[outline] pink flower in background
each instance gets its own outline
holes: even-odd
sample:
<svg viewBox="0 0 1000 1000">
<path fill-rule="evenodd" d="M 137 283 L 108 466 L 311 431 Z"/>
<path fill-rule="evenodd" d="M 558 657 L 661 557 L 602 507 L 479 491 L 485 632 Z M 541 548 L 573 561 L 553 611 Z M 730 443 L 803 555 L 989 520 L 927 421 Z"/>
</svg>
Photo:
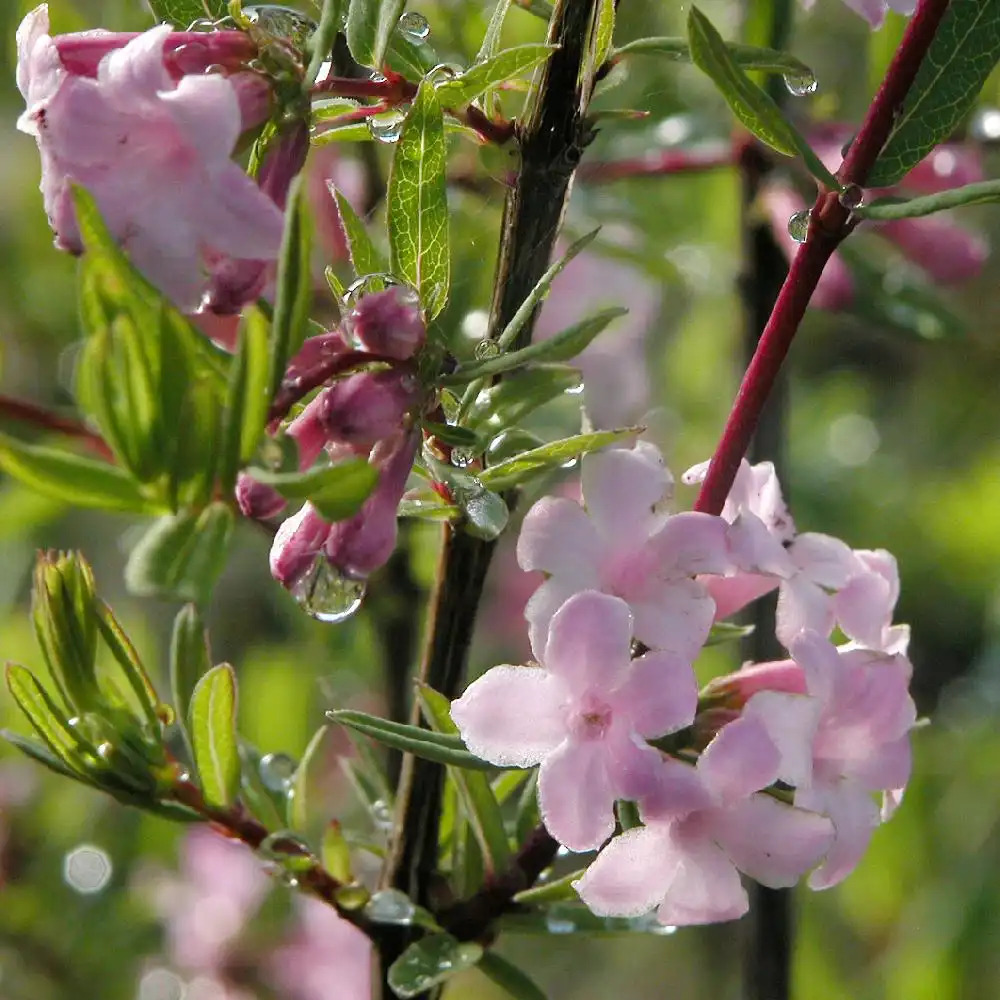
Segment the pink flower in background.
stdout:
<svg viewBox="0 0 1000 1000">
<path fill-rule="evenodd" d="M 534 505 L 524 519 L 518 543 L 518 561 L 523 570 L 540 570 L 550 575 L 529 601 L 525 614 L 529 622 L 532 649 L 540 659 L 551 618 L 569 597 L 584 590 L 599 590 L 626 600 L 635 618 L 635 638 L 650 648 L 670 650 L 691 661 L 706 639 L 716 609 L 704 586 L 693 578 L 698 574 L 724 572 L 730 565 L 725 538 L 725 521 L 696 511 L 671 515 L 661 512 L 660 503 L 670 494 L 672 480 L 656 447 L 642 441 L 632 449 L 613 449 L 585 456 L 582 465 L 584 507 L 568 499 L 547 496 Z"/>
<path fill-rule="evenodd" d="M 266 959 L 267 978 L 290 1000 L 370 1000 L 373 986 L 371 972 L 371 943 L 365 934 L 342 918 L 328 905 L 310 898 L 299 898 L 296 905 L 299 921 L 298 931 Z"/>
<path fill-rule="evenodd" d="M 165 48 L 172 32 L 168 26 L 158 26 L 105 53 L 98 61 L 94 75 L 84 75 L 62 63 L 58 45 L 49 37 L 47 8 L 43 5 L 27 15 L 18 31 L 18 82 L 28 106 L 17 125 L 37 140 L 42 158 L 42 188 L 46 209 L 59 246 L 79 253 L 82 247 L 71 201 L 71 184 L 83 185 L 96 199 L 104 219 L 138 268 L 186 313 L 196 311 L 208 286 L 209 273 L 223 257 L 238 260 L 270 260 L 278 256 L 283 219 L 277 205 L 230 159 L 242 130 L 256 123 L 243 121 L 242 106 L 261 105 L 243 91 L 257 92 L 269 85 L 254 74 L 198 73 L 175 78 L 170 71 Z"/>
<path fill-rule="evenodd" d="M 669 925 L 697 924 L 736 919 L 748 910 L 748 900 L 739 876 L 740 871 L 771 887 L 789 887 L 823 858 L 833 837 L 830 821 L 825 818 L 756 793 L 777 778 L 781 757 L 757 720 L 744 719 L 725 726 L 702 753 L 695 767 L 671 759 L 663 762 L 660 795 L 647 800 L 642 809 L 644 826 L 625 832 L 607 845 L 575 886 L 582 899 L 598 915 L 638 916 L 656 907 L 659 922 Z"/>
<path fill-rule="evenodd" d="M 887 13 L 891 10 L 904 15 L 911 15 L 916 7 L 916 0 L 843 0 L 849 7 L 867 20 L 873 29 L 879 28 L 884 21 Z M 810 10 L 814 5 L 816 0 L 802 0 L 803 6 Z"/>
<path fill-rule="evenodd" d="M 452 706 L 452 715 L 471 751 L 486 760 L 500 765 L 525 767 L 540 764 L 538 791 L 543 822 L 555 838 L 572 850 L 582 851 L 597 847 L 614 832 L 614 801 L 619 798 L 642 799 L 656 790 L 662 755 L 644 741 L 678 730 L 693 721 L 698 691 L 691 667 L 674 654 L 653 652 L 631 660 L 632 616 L 623 600 L 588 590 L 569 599 L 552 620 L 541 669 L 504 665 L 494 667 L 472 684 Z"/>
</svg>

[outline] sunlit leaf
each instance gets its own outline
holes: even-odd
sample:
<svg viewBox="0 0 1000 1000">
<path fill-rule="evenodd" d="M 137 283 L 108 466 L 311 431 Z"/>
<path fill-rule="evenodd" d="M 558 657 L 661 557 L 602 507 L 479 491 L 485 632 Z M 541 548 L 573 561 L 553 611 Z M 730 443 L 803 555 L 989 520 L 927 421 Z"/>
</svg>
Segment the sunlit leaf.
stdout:
<svg viewBox="0 0 1000 1000">
<path fill-rule="evenodd" d="M 236 731 L 236 703 L 237 693 L 235 673 L 228 664 L 220 664 L 206 673 L 198 683 L 193 693 L 189 709 L 188 727 L 201 786 L 205 801 L 212 807 L 224 808 L 232 805 L 238 794 L 241 770 Z"/>
</svg>

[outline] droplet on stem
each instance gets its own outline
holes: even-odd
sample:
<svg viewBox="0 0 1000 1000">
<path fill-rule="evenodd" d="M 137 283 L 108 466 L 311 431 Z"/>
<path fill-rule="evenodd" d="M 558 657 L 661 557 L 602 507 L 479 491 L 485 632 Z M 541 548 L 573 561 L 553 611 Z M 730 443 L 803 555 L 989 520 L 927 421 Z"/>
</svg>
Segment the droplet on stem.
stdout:
<svg viewBox="0 0 1000 1000">
<path fill-rule="evenodd" d="M 841 190 L 838 197 L 839 203 L 845 208 L 852 211 L 862 206 L 864 202 L 864 191 L 858 184 L 847 184 Z"/>
<path fill-rule="evenodd" d="M 322 622 L 333 624 L 346 620 L 360 607 L 366 588 L 365 581 L 347 577 L 329 562 L 324 555 L 319 554 L 311 567 L 291 588 L 292 595 L 307 614 Z"/>
<path fill-rule="evenodd" d="M 794 241 L 801 244 L 806 242 L 811 218 L 811 210 L 805 209 L 793 214 L 789 219 L 787 225 L 788 232 Z"/>
<path fill-rule="evenodd" d="M 365 907 L 365 913 L 374 923 L 405 926 L 412 924 L 416 911 L 416 907 L 406 894 L 399 890 L 390 888 L 375 893 Z"/>
<path fill-rule="evenodd" d="M 430 26 L 426 17 L 416 12 L 409 11 L 404 13 L 399 17 L 398 24 L 398 30 L 403 34 L 415 39 L 420 40 L 427 38 L 430 33 Z"/>
<path fill-rule="evenodd" d="M 797 97 L 806 96 L 813 94 L 818 90 L 818 81 L 813 73 L 806 71 L 804 72 L 785 74 L 783 78 L 786 87 L 790 94 Z"/>
<path fill-rule="evenodd" d="M 400 110 L 393 108 L 368 117 L 367 124 L 370 134 L 374 140 L 388 144 L 396 143 L 400 138 L 405 120 L 405 114 Z"/>
<path fill-rule="evenodd" d="M 501 349 L 499 345 L 495 340 L 489 339 L 483 339 L 476 345 L 475 352 L 475 357 L 479 360 L 487 360 L 499 356 Z"/>
</svg>

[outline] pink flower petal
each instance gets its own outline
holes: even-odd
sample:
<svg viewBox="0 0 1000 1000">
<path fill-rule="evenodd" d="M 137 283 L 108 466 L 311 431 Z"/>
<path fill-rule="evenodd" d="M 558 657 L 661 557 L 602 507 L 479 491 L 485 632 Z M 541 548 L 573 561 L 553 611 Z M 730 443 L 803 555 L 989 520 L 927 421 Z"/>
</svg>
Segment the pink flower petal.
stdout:
<svg viewBox="0 0 1000 1000">
<path fill-rule="evenodd" d="M 845 586 L 851 577 L 863 570 L 863 566 L 847 544 L 834 537 L 818 533 L 804 533 L 797 536 L 788 551 L 793 561 L 803 575 L 812 582 L 825 588 L 839 588 Z"/>
<path fill-rule="evenodd" d="M 833 826 L 827 817 L 782 803 L 767 795 L 756 794 L 729 810 L 720 810 L 713 814 L 712 830 L 715 838 L 739 869 L 764 885 L 776 888 L 792 886 L 809 870 L 815 867 L 827 852 L 834 838 Z"/>
<path fill-rule="evenodd" d="M 835 837 L 824 862 L 809 878 L 809 887 L 815 890 L 828 888 L 843 880 L 858 864 L 866 849 L 872 834 L 879 821 L 878 809 L 867 791 L 848 782 L 841 782 L 838 787 L 824 791 L 800 790 L 796 795 L 796 804 L 824 812 L 834 823 Z"/>
<path fill-rule="evenodd" d="M 773 575 L 785 578 L 794 574 L 795 567 L 780 538 L 770 530 L 758 516 L 746 511 L 739 513 L 727 531 L 727 542 L 733 565 L 742 570 Z"/>
<path fill-rule="evenodd" d="M 616 795 L 608 774 L 606 749 L 602 741 L 568 740 L 545 758 L 538 773 L 538 795 L 542 821 L 555 839 L 572 851 L 584 851 L 596 849 L 613 834 L 615 827 L 614 803 Z"/>
<path fill-rule="evenodd" d="M 492 668 L 469 686 L 461 697 L 452 703 L 451 714 L 468 748 L 476 755 L 498 765 L 524 767 L 539 763 L 559 745 L 566 736 L 565 711 L 566 692 L 564 686 L 548 672 L 535 668 L 501 665 Z"/>
<path fill-rule="evenodd" d="M 852 768 L 852 778 L 871 791 L 881 790 L 892 792 L 903 789 L 909 780 L 912 767 L 912 751 L 909 734 L 885 744 L 872 756 L 860 762 Z"/>
<path fill-rule="evenodd" d="M 596 569 L 601 551 L 601 543 L 593 523 L 579 504 L 562 497 L 545 497 L 534 504 L 525 517 L 517 543 L 517 557 L 519 566 L 526 571 L 539 570 L 552 574 L 565 575 L 580 581 L 579 589 L 584 589 L 596 583 Z"/>
<path fill-rule="evenodd" d="M 610 693 L 616 688 L 630 664 L 630 645 L 632 637 L 632 614 L 627 604 L 619 598 L 593 591 L 586 591 L 570 598 L 552 618 L 543 662 L 547 668 L 562 679 L 570 690 Z"/>
<path fill-rule="evenodd" d="M 721 620 L 731 616 L 753 601 L 774 590 L 780 583 L 780 578 L 746 573 L 742 573 L 731 577 L 722 577 L 708 576 L 700 578 L 700 582 L 706 587 L 715 604 L 715 620 Z"/>
<path fill-rule="evenodd" d="M 669 517 L 663 527 L 648 539 L 647 545 L 654 552 L 660 564 L 662 577 L 671 579 L 686 575 L 692 576 L 703 573 L 722 574 L 731 567 L 727 543 L 727 524 L 721 518 L 698 512 L 685 512 Z"/>
<path fill-rule="evenodd" d="M 657 786 L 653 793 L 643 799 L 641 806 L 641 812 L 644 822 L 658 824 L 684 817 L 694 812 L 712 808 L 713 801 L 696 767 L 670 757 L 664 757 L 660 765 Z"/>
<path fill-rule="evenodd" d="M 629 600 L 635 618 L 634 631 L 635 638 L 650 648 L 674 653 L 690 662 L 694 660 L 708 636 L 715 614 L 714 604 L 701 583 L 691 579 L 680 579 L 661 585 L 654 598 Z"/>
<path fill-rule="evenodd" d="M 697 708 L 698 688 L 694 673 L 688 661 L 668 652 L 650 652 L 632 661 L 625 679 L 614 694 L 612 702 L 615 712 L 627 716 L 633 729 L 641 736 L 652 739 L 678 730 L 692 723 Z"/>
<path fill-rule="evenodd" d="M 626 722 L 615 723 L 605 737 L 604 744 L 609 780 L 616 799 L 643 801 L 661 793 L 664 760 L 663 755 L 631 731 Z"/>
<path fill-rule="evenodd" d="M 583 460 L 582 487 L 588 512 L 604 540 L 627 546 L 631 540 L 645 536 L 654 517 L 653 509 L 664 497 L 671 485 L 672 480 L 658 451 L 647 443 L 631 450 L 613 449 L 590 455 Z"/>
<path fill-rule="evenodd" d="M 819 700 L 824 706 L 832 700 L 841 670 L 840 658 L 836 648 L 825 636 L 813 631 L 805 631 L 796 636 L 788 647 L 795 661 L 801 668 L 804 674 L 808 693 Z"/>
<path fill-rule="evenodd" d="M 837 620 L 844 633 L 861 644 L 873 649 L 881 649 L 884 633 L 891 622 L 892 606 L 889 581 L 874 573 L 866 573 L 855 577 L 835 596 L 834 605 Z"/>
<path fill-rule="evenodd" d="M 135 37 L 125 46 L 110 53 L 102 60 L 98 70 L 98 84 L 109 92 L 122 107 L 134 107 L 142 102 L 154 100 L 160 92 L 171 90 L 174 85 L 167 70 L 163 56 L 164 44 L 172 29 L 166 24 L 155 27 Z"/>
<path fill-rule="evenodd" d="M 804 630 L 810 630 L 825 637 L 829 635 L 835 623 L 832 596 L 801 573 L 782 583 L 777 604 L 775 632 L 782 643 L 788 648 L 797 635 Z"/>
<path fill-rule="evenodd" d="M 702 924 L 739 919 L 750 906 L 735 866 L 716 845 L 700 837 L 690 839 L 681 835 L 676 837 L 675 848 L 682 857 L 664 899 L 656 914 L 662 924 L 678 926 Z"/>
<path fill-rule="evenodd" d="M 662 900 L 673 878 L 681 859 L 672 842 L 665 823 L 628 830 L 607 844 L 582 877 L 573 883 L 580 897 L 596 915 L 634 917 L 649 912 Z"/>
<path fill-rule="evenodd" d="M 780 754 L 779 779 L 796 787 L 809 785 L 812 775 L 813 743 L 822 706 L 817 699 L 799 694 L 786 693 L 777 691 L 761 691 L 750 699 L 744 709 L 745 717 L 759 720 L 764 726 L 769 737 Z"/>
<path fill-rule="evenodd" d="M 705 784 L 718 803 L 725 805 L 745 797 L 777 780 L 780 764 L 780 755 L 761 721 L 754 718 L 742 717 L 720 729 L 698 760 L 697 769 Z"/>
<path fill-rule="evenodd" d="M 177 83 L 176 88 L 159 96 L 159 100 L 186 143 L 203 161 L 217 163 L 228 160 L 238 140 L 240 131 L 240 116 L 239 103 L 233 87 L 223 75 L 208 74 L 201 76 L 186 76 Z"/>
<path fill-rule="evenodd" d="M 569 598 L 581 590 L 573 581 L 563 577 L 551 577 L 539 586 L 528 600 L 524 610 L 524 616 L 529 626 L 529 639 L 533 655 L 539 662 L 544 662 L 546 645 L 548 640 L 549 626 L 553 616 Z"/>
</svg>

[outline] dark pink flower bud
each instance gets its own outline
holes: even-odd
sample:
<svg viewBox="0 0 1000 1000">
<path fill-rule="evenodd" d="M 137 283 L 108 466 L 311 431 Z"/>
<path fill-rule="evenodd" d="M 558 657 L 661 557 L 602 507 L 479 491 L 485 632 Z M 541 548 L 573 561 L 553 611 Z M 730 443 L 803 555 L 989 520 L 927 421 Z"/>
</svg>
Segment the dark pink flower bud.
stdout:
<svg viewBox="0 0 1000 1000">
<path fill-rule="evenodd" d="M 378 443 L 372 452 L 371 461 L 380 471 L 379 483 L 356 516 L 332 525 L 325 544 L 326 555 L 331 565 L 346 577 L 361 580 L 384 564 L 392 554 L 397 539 L 397 507 L 419 446 L 420 436 L 416 431 L 409 431 Z"/>
<path fill-rule="evenodd" d="M 312 465 L 320 455 L 328 441 L 328 436 L 323 419 L 325 407 L 322 394 L 313 399 L 289 425 L 287 434 L 295 440 L 298 449 L 299 467 L 305 469 Z"/>
<path fill-rule="evenodd" d="M 402 360 L 412 357 L 422 346 L 426 337 L 426 328 L 420 311 L 418 298 L 411 289 L 400 286 L 392 286 L 386 290 L 365 295 L 344 320 L 344 325 L 348 335 L 354 338 L 367 350 L 373 353 Z"/>
<path fill-rule="evenodd" d="M 881 225 L 876 232 L 897 246 L 905 256 L 925 271 L 938 282 L 944 284 L 958 283 L 970 279 L 980 272 L 988 256 L 989 248 L 985 238 L 965 229 L 941 215 L 930 217 L 895 221 Z"/>
<path fill-rule="evenodd" d="M 322 551 L 331 527 L 310 504 L 306 503 L 297 513 L 284 521 L 275 536 L 270 553 L 270 567 L 273 578 L 290 590 L 312 567 L 318 554 Z"/>
<path fill-rule="evenodd" d="M 259 127 L 269 119 L 274 105 L 274 96 L 270 83 L 262 76 L 253 72 L 241 72 L 230 75 L 227 79 L 234 90 L 239 104 L 242 121 L 242 131 L 246 132 Z"/>
<path fill-rule="evenodd" d="M 323 406 L 321 420 L 329 440 L 346 444 L 357 450 L 368 451 L 379 441 L 397 433 L 403 425 L 404 419 L 417 400 L 419 388 L 416 378 L 412 374 L 390 370 L 375 372 L 362 372 L 339 379 L 321 395 Z"/>
<path fill-rule="evenodd" d="M 261 483 L 252 478 L 249 474 L 241 472 L 237 479 L 235 494 L 238 507 L 243 515 L 254 520 L 267 520 L 280 514 L 287 505 L 285 498 L 272 487 Z"/>
</svg>

